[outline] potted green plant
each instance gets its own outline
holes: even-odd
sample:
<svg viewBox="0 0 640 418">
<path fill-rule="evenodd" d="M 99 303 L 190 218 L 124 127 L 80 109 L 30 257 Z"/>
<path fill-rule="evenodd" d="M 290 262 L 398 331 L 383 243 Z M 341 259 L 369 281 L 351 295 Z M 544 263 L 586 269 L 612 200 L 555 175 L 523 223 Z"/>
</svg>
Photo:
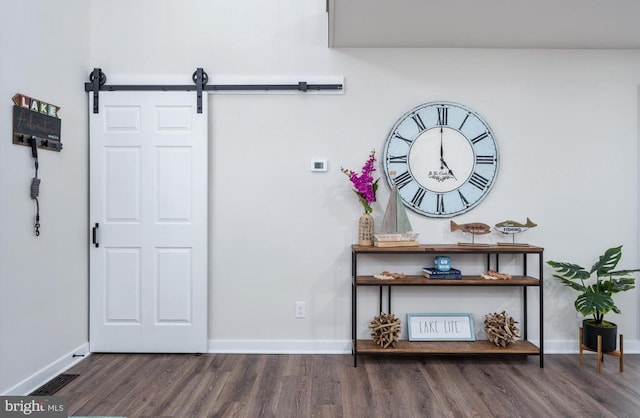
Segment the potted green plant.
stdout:
<svg viewBox="0 0 640 418">
<path fill-rule="evenodd" d="M 583 325 L 583 339 L 582 343 L 593 350 L 597 350 L 597 336 L 602 334 L 602 352 L 616 351 L 617 329 L 617 324 L 604 320 L 604 315 L 612 311 L 619 314 L 620 310 L 613 301 L 613 294 L 629 290 L 634 288 L 635 280 L 633 274 L 639 272 L 640 269 L 614 270 L 622 256 L 622 246 L 608 248 L 588 271 L 580 265 L 564 262 L 546 261 L 556 272 L 553 276 L 563 284 L 576 290 L 579 294 L 574 303 L 576 310 L 584 316 Z M 587 283 L 591 278 L 595 272 L 595 282 Z"/>
</svg>

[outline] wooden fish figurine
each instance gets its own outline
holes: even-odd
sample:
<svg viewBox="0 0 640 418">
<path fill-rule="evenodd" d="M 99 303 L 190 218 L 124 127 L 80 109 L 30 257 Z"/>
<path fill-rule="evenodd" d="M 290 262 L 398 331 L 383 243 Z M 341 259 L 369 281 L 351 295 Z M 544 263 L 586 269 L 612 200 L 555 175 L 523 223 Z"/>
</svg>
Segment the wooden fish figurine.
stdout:
<svg viewBox="0 0 640 418">
<path fill-rule="evenodd" d="M 501 222 L 495 225 L 495 228 L 499 231 L 505 234 L 514 234 L 526 231 L 530 228 L 536 227 L 538 225 L 532 222 L 527 216 L 526 223 L 521 223 L 509 220 Z"/>
<path fill-rule="evenodd" d="M 475 223 L 456 224 L 454 221 L 450 221 L 450 227 L 452 232 L 456 230 L 460 230 L 466 233 L 470 233 L 475 235 L 482 234 L 486 234 L 490 232 L 490 226 L 486 224 L 477 222 Z"/>
</svg>

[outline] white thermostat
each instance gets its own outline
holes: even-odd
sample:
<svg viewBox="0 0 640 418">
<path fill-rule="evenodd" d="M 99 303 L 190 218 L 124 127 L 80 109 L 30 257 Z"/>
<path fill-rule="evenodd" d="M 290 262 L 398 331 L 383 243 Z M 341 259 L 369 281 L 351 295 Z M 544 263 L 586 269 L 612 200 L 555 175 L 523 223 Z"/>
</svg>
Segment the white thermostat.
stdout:
<svg viewBox="0 0 640 418">
<path fill-rule="evenodd" d="M 324 172 L 328 171 L 327 165 L 327 161 L 326 159 L 324 160 L 311 160 L 310 170 L 313 172 Z"/>
</svg>

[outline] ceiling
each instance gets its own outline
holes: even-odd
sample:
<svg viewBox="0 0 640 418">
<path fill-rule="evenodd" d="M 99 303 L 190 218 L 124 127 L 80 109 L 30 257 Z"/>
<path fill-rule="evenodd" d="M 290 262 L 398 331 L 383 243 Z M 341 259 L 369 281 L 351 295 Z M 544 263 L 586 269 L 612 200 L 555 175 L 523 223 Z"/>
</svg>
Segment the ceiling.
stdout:
<svg viewBox="0 0 640 418">
<path fill-rule="evenodd" d="M 640 49 L 640 0 L 367 0 L 327 0 L 327 10 L 329 17 L 329 37 L 328 42 L 330 47 L 416 47 L 439 48 L 543 48 Z"/>
</svg>

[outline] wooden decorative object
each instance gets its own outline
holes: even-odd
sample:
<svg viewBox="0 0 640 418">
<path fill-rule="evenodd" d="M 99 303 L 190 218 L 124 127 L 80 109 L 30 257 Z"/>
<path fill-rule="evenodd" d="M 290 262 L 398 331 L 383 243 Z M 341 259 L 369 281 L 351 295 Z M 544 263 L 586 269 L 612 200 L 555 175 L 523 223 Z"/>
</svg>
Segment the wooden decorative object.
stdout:
<svg viewBox="0 0 640 418">
<path fill-rule="evenodd" d="M 383 271 L 382 273 L 372 276 L 376 279 L 381 280 L 388 280 L 403 279 L 407 276 L 403 273 L 395 273 L 387 271 Z"/>
<path fill-rule="evenodd" d="M 513 277 L 509 274 L 505 273 L 500 273 L 494 270 L 490 270 L 480 276 L 484 279 L 491 280 L 511 280 L 512 278 Z"/>
<path fill-rule="evenodd" d="M 381 312 L 379 316 L 377 316 L 370 322 L 369 327 L 371 330 L 371 335 L 374 343 L 383 348 L 394 347 L 399 340 L 401 329 L 401 322 L 399 318 L 396 318 L 394 314 L 388 314 Z"/>
<path fill-rule="evenodd" d="M 451 232 L 459 230 L 466 234 L 471 234 L 472 239 L 470 243 L 459 242 L 458 245 L 479 246 L 487 246 L 490 244 L 479 243 L 475 243 L 475 236 L 478 235 L 488 234 L 491 230 L 489 225 L 483 223 L 477 222 L 461 224 L 458 224 L 453 221 L 450 221 L 450 228 Z"/>
<path fill-rule="evenodd" d="M 359 218 L 358 239 L 358 244 L 362 246 L 372 246 L 373 244 L 374 224 L 374 220 L 372 216 L 366 213 Z"/>
<path fill-rule="evenodd" d="M 488 340 L 501 347 L 505 347 L 514 342 L 520 337 L 517 322 L 504 311 L 500 313 L 494 313 L 485 315 L 484 325 Z"/>
<path fill-rule="evenodd" d="M 417 246 L 419 245 L 417 238 L 419 234 L 413 232 L 410 222 L 407 215 L 406 210 L 398 194 L 397 187 L 393 186 L 382 222 L 381 233 L 374 235 L 374 246 L 379 247 L 394 247 Z"/>
<path fill-rule="evenodd" d="M 391 234 L 411 232 L 412 231 L 412 227 L 407 215 L 406 210 L 398 194 L 397 188 L 395 185 L 392 189 L 382 223 L 381 232 L 384 234 Z"/>
<path fill-rule="evenodd" d="M 522 223 L 510 220 L 507 220 L 496 224 L 495 227 L 500 233 L 507 235 L 511 235 L 512 239 L 511 243 L 505 242 L 498 242 L 497 245 L 520 246 L 527 246 L 530 244 L 522 243 L 515 243 L 515 235 L 537 226 L 538 225 L 533 222 L 527 217 L 526 222 Z"/>
</svg>

